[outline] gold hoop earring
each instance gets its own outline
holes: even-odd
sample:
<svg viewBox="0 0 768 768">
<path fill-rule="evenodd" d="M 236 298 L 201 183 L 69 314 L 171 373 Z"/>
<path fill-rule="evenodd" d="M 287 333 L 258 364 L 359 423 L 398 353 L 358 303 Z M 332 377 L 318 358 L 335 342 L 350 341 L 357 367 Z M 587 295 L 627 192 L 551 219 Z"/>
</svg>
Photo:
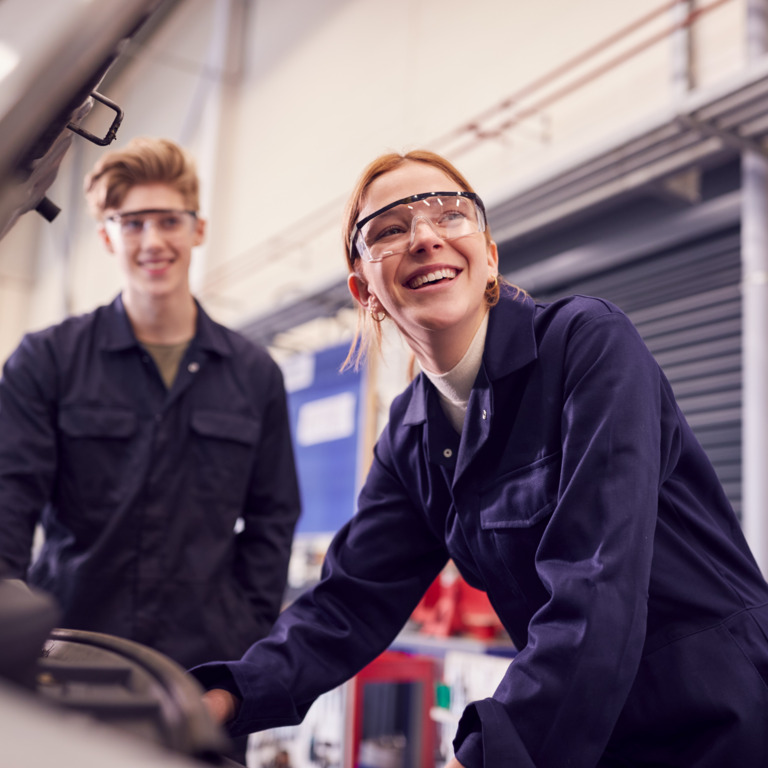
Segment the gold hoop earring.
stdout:
<svg viewBox="0 0 768 768">
<path fill-rule="evenodd" d="M 492 280 L 488 281 L 486 285 L 486 290 L 494 290 L 498 287 L 499 283 L 499 278 L 498 274 L 495 274 Z"/>
<path fill-rule="evenodd" d="M 372 320 L 377 323 L 381 323 L 387 316 L 386 312 L 382 309 L 380 307 L 378 300 L 372 295 L 368 310 L 370 314 Z"/>
</svg>

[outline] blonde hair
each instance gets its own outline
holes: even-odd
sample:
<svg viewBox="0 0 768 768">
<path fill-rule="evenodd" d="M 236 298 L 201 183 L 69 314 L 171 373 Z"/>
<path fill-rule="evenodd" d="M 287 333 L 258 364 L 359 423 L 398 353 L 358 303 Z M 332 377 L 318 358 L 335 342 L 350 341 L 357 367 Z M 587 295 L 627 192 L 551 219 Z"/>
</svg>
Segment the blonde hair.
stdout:
<svg viewBox="0 0 768 768">
<path fill-rule="evenodd" d="M 197 211 L 199 207 L 199 182 L 194 160 L 183 148 L 168 139 L 147 137 L 137 137 L 128 142 L 124 148 L 109 152 L 102 156 L 85 179 L 84 186 L 86 199 L 94 217 L 101 220 L 106 210 L 119 208 L 132 186 L 148 184 L 165 184 L 178 191 L 182 195 L 186 209 Z"/>
<path fill-rule="evenodd" d="M 455 182 L 463 191 L 475 193 L 474 190 L 464 176 L 445 158 L 427 150 L 415 150 L 405 153 L 389 153 L 381 155 L 368 165 L 360 177 L 350 197 L 345 212 L 343 233 L 344 247 L 349 274 L 358 274 L 357 267 L 361 257 L 356 248 L 352 239 L 368 188 L 376 179 L 408 162 L 422 163 L 439 169 Z M 371 349 L 380 350 L 382 337 L 380 322 L 374 319 L 362 306 L 358 306 L 356 330 L 347 356 L 342 366 L 342 371 L 352 366 L 356 371 Z M 488 306 L 492 307 L 499 301 L 501 284 L 506 282 L 499 276 L 486 288 L 485 299 Z M 487 224 L 484 234 L 488 246 L 492 243 L 490 228 Z"/>
</svg>

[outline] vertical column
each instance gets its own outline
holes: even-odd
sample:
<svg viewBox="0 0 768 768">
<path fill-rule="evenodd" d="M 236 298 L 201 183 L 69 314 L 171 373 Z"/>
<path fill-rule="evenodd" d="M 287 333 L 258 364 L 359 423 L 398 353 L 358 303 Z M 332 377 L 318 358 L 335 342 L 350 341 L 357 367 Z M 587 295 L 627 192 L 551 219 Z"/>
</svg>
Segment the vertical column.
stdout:
<svg viewBox="0 0 768 768">
<path fill-rule="evenodd" d="M 232 145 L 231 128 L 231 114 L 241 80 L 246 50 L 244 36 L 247 30 L 248 0 L 217 0 L 206 9 L 211 15 L 211 29 L 206 59 L 206 71 L 201 74 L 196 91 L 186 113 L 179 135 L 179 140 L 182 145 L 195 147 L 197 166 L 201 182 L 201 208 L 205 216 L 213 221 L 224 221 L 223 215 L 216 206 L 222 195 L 221 189 L 228 187 L 228 182 L 222 180 L 222 175 L 229 167 L 228 148 Z M 205 243 L 199 248 L 190 268 L 190 281 L 193 293 L 197 293 L 203 285 L 208 260 L 209 246 L 207 238 Z"/>
<path fill-rule="evenodd" d="M 673 34 L 671 42 L 672 47 L 671 54 L 671 75 L 673 92 L 677 100 L 684 98 L 694 86 L 693 69 L 692 70 L 693 53 L 691 29 L 688 19 L 693 9 L 693 0 L 679 0 L 672 11 L 674 25 L 680 25 Z"/>
<path fill-rule="evenodd" d="M 764 574 L 768 574 L 768 158 L 757 150 L 745 150 L 742 156 L 742 219 L 743 363 L 742 438 L 743 504 L 742 524 L 748 541 Z M 748 62 L 755 61 L 764 55 L 768 38 L 768 0 L 747 0 L 746 46 Z"/>
</svg>

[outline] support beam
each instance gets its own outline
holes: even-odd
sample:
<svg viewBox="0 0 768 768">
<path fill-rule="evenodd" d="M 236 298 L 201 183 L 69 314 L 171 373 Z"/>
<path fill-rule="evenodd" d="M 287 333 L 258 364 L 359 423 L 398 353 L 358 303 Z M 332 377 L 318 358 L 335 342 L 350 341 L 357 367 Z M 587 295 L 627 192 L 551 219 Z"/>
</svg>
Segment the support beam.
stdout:
<svg viewBox="0 0 768 768">
<path fill-rule="evenodd" d="M 748 148 L 742 154 L 742 205 L 743 357 L 742 444 L 743 527 L 748 541 L 764 574 L 768 574 L 768 200 L 768 160 L 763 153 Z M 756 61 L 768 50 L 768 0 L 747 0 L 747 54 L 750 61 Z"/>
</svg>

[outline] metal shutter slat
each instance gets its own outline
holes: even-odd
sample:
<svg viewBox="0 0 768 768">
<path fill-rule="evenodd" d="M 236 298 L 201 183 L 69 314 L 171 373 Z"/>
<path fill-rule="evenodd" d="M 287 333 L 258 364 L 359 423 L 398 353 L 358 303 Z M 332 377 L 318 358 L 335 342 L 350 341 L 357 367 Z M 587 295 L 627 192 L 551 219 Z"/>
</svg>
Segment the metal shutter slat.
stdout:
<svg viewBox="0 0 768 768">
<path fill-rule="evenodd" d="M 582 275 L 564 284 L 553 274 L 550 285 L 539 286 L 536 298 L 545 301 L 575 293 L 598 296 L 613 302 L 628 314 L 669 380 L 681 409 L 711 460 L 731 502 L 739 514 L 741 505 L 741 348 L 740 233 L 736 225 L 717 234 L 657 253 L 646 253 L 631 262 L 603 272 L 590 273 L 586 263 Z"/>
</svg>

